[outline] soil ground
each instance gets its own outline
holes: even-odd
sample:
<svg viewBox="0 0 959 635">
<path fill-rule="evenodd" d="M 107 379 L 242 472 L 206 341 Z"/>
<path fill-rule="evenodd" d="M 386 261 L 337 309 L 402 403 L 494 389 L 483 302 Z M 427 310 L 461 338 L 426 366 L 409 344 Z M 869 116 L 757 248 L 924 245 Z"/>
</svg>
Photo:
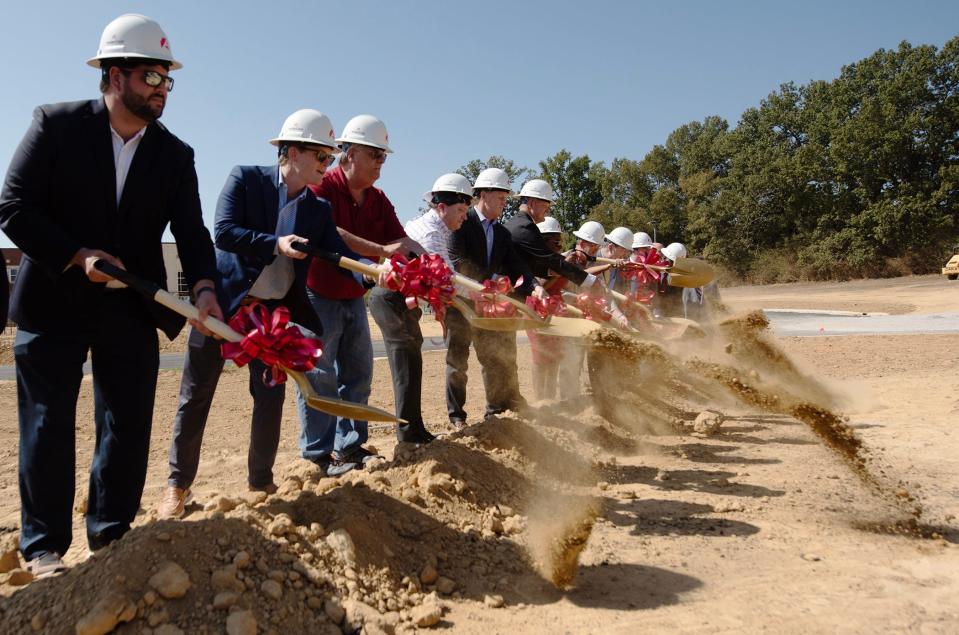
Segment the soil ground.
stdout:
<svg viewBox="0 0 959 635">
<path fill-rule="evenodd" d="M 666 429 L 649 425 L 643 408 L 630 410 L 630 420 L 604 421 L 586 397 L 573 403 L 539 402 L 533 418 L 480 422 L 484 394 L 477 360 L 471 359 L 468 401 L 471 429 L 411 454 L 403 450 L 397 460 L 327 492 L 329 479 L 303 476 L 306 464 L 297 457 L 298 427 L 292 389 L 287 395 L 276 482 L 316 480 L 316 502 L 306 489 L 279 496 L 298 525 L 314 504 L 325 528 L 345 526 L 369 567 L 394 571 L 396 581 L 430 563 L 458 584 L 456 595 L 441 594 L 442 626 L 461 633 L 810 632 L 959 633 L 959 439 L 959 396 L 955 389 L 959 334 L 771 338 L 803 372 L 837 395 L 835 404 L 870 454 L 870 468 L 923 504 L 919 530 L 896 531 L 905 517 L 798 420 L 726 401 L 709 406 L 727 415 L 717 435 L 692 434 L 689 427 Z M 221 497 L 244 494 L 250 406 L 247 370 L 232 369 L 222 377 L 206 430 L 195 505 L 182 525 L 152 522 L 164 487 L 179 371 L 160 372 L 148 475 L 137 529 L 111 548 L 121 566 L 126 590 L 135 601 L 145 591 L 134 553 L 123 549 L 172 526 L 190 527 L 191 549 L 221 553 L 205 523 L 218 519 L 200 507 Z M 732 309 L 793 308 L 920 313 L 956 311 L 959 285 L 934 276 L 885 280 L 727 288 L 722 297 Z M 108 562 L 86 561 L 81 514 L 76 513 L 70 574 L 20 588 L 0 584 L 0 632 L 20 632 L 12 626 L 39 614 L 46 632 L 73 632 L 73 623 L 104 591 Z M 558 492 L 568 501 L 589 498 L 599 509 L 571 588 L 559 589 L 546 579 L 536 557 L 537 494 L 547 501 Z M 0 534 L 14 534 L 18 527 L 16 392 L 14 382 L 0 382 Z M 429 429 L 445 430 L 444 354 L 425 353 L 424 412 Z M 472 492 L 469 504 L 425 486 L 422 504 L 410 502 L 417 466 L 434 460 Z M 93 443 L 91 382 L 85 378 L 77 413 L 77 500 L 83 499 Z M 298 632 L 289 615 L 299 604 L 270 611 L 253 598 L 244 604 L 259 616 L 261 631 Z M 171 622 L 222 633 L 222 616 L 211 609 L 177 619 L 176 601 L 168 601 Z M 403 543 L 373 510 L 403 516 L 413 510 L 422 530 Z M 527 525 L 523 532 L 486 531 L 492 509 L 518 511 Z M 385 361 L 376 361 L 372 404 L 392 410 L 389 369 Z M 389 427 L 374 425 L 370 443 L 392 459 L 396 442 Z M 520 387 L 529 395 L 531 364 L 528 347 L 519 347 Z M 343 521 L 330 506 L 354 500 L 364 514 Z M 161 535 L 141 568 L 156 567 L 155 552 L 179 553 Z M 376 600 L 332 583 L 327 595 Z M 146 632 L 145 609 L 122 632 Z M 501 594 L 506 606 L 493 609 L 484 597 Z M 558 525 L 570 504 L 549 509 Z M 91 581 L 92 596 L 75 589 L 81 579 Z M 368 502 L 357 491 L 373 491 L 384 498 Z M 513 496 L 510 483 L 523 483 L 526 494 Z M 422 551 L 431 540 L 446 546 L 437 552 Z M 458 565 L 456 549 L 476 559 Z M 380 530 L 387 554 L 376 550 Z M 399 627 L 412 628 L 407 615 Z"/>
</svg>

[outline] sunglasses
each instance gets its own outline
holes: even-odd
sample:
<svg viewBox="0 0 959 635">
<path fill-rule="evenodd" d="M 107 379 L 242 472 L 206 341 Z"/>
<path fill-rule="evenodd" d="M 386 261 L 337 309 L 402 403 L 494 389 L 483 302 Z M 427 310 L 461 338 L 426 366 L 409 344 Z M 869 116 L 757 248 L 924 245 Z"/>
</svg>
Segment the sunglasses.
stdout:
<svg viewBox="0 0 959 635">
<path fill-rule="evenodd" d="M 147 85 L 154 88 L 158 87 L 165 82 L 168 93 L 173 91 L 174 79 L 171 77 L 152 70 L 143 71 L 142 78 L 143 82 Z M 134 71 L 126 69 L 121 69 L 121 72 L 128 75 L 134 72 Z"/>
<path fill-rule="evenodd" d="M 387 152 L 381 149 L 372 148 L 367 146 L 363 148 L 375 162 L 384 162 L 387 157 Z"/>
<path fill-rule="evenodd" d="M 320 163 L 332 164 L 336 159 L 336 155 L 331 153 L 324 152 L 323 150 L 310 148 L 303 148 L 303 150 L 314 153 L 316 157 L 316 160 Z"/>
</svg>

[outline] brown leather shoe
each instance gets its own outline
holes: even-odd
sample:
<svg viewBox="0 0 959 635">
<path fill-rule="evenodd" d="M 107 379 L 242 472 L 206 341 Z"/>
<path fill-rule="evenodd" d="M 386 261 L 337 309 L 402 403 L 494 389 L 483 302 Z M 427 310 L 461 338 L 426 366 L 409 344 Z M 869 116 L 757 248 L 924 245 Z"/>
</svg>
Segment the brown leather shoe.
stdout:
<svg viewBox="0 0 959 635">
<path fill-rule="evenodd" d="M 173 486 L 169 486 L 166 491 L 162 500 L 158 508 L 158 514 L 160 518 L 167 519 L 179 518 L 183 516 L 187 504 L 192 501 L 193 496 L 190 488 L 183 489 Z"/>
</svg>

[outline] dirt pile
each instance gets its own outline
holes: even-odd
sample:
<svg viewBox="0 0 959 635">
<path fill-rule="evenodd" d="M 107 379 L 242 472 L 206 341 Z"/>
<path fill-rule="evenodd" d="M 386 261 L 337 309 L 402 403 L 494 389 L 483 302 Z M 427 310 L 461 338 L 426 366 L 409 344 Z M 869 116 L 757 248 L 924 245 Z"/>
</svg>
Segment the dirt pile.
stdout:
<svg viewBox="0 0 959 635">
<path fill-rule="evenodd" d="M 517 600 L 511 591 L 517 579 L 547 579 L 564 588 L 574 581 L 578 557 L 587 541 L 599 505 L 589 494 L 596 482 L 583 442 L 572 432 L 511 417 L 500 417 L 424 447 L 399 446 L 393 463 L 381 462 L 337 480 L 322 477 L 314 465 L 299 460 L 278 474 L 279 492 L 275 495 L 215 496 L 181 522 L 155 522 L 134 529 L 123 539 L 60 577 L 38 581 L 0 602 L 0 615 L 6 632 L 30 632 L 32 622 L 45 624 L 44 632 L 132 632 L 173 633 L 242 632 L 339 633 L 365 628 L 365 632 L 404 632 L 441 623 L 445 603 L 452 599 L 477 601 L 494 608 Z"/>
</svg>

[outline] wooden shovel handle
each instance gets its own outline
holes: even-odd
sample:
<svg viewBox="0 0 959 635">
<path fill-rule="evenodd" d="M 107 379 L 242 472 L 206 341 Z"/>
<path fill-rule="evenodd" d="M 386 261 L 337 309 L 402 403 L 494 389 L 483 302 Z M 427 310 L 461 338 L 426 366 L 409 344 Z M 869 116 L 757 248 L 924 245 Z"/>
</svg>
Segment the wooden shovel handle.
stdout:
<svg viewBox="0 0 959 635">
<path fill-rule="evenodd" d="M 184 301 L 164 290 L 152 282 L 141 278 L 104 260 L 100 259 L 94 262 L 94 267 L 147 297 L 152 299 L 171 310 L 191 320 L 199 320 L 199 311 L 191 304 Z M 225 323 L 215 318 L 207 316 L 202 322 L 209 330 L 227 341 L 237 342 L 242 340 L 242 336 Z"/>
</svg>

